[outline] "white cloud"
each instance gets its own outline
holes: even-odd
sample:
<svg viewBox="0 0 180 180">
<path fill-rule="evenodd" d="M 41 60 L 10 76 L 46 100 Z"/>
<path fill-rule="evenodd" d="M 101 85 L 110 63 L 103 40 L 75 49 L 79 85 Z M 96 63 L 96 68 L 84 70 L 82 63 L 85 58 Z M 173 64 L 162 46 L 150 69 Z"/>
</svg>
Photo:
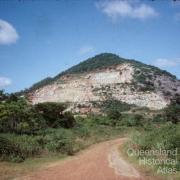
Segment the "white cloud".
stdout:
<svg viewBox="0 0 180 180">
<path fill-rule="evenodd" d="M 133 0 L 135 1 L 127 0 L 113 0 L 109 1 L 105 1 L 97 3 L 96 4 L 97 7 L 105 14 L 113 20 L 113 21 L 118 19 L 119 18 L 126 18 L 141 19 L 141 20 L 158 16 L 158 14 L 155 10 L 155 9 L 150 6 L 146 4 L 139 3 L 139 1 Z"/>
<path fill-rule="evenodd" d="M 15 28 L 9 23 L 1 19 L 0 20 L 0 46 L 2 43 L 2 45 L 15 43 L 18 39 L 19 38 L 18 33 L 17 33 Z"/>
<path fill-rule="evenodd" d="M 80 48 L 78 53 L 81 55 L 86 55 L 84 54 L 90 53 L 94 51 L 94 47 L 89 45 L 88 46 L 84 46 Z"/>
<path fill-rule="evenodd" d="M 0 77 L 0 88 L 3 88 L 7 86 L 11 85 L 11 83 L 12 83 L 10 79 L 6 77 Z"/>
<path fill-rule="evenodd" d="M 173 60 L 169 59 L 161 58 L 156 60 L 155 60 L 153 64 L 156 66 L 161 67 L 159 68 L 171 67 L 175 67 L 180 66 L 180 59 L 175 59 Z"/>
</svg>

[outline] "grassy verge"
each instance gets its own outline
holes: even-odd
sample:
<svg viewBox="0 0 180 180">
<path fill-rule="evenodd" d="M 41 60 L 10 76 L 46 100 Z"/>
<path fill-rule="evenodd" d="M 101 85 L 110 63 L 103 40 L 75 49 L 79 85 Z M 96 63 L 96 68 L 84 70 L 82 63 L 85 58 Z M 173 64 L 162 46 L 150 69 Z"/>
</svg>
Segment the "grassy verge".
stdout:
<svg viewBox="0 0 180 180">
<path fill-rule="evenodd" d="M 1 177 L 0 178 L 1 180 L 5 180 L 14 179 L 14 178 L 22 176 L 31 172 L 39 170 L 39 169 L 47 166 L 53 163 L 58 162 L 67 157 L 63 155 L 59 155 L 55 154 L 57 155 L 49 155 L 45 157 L 31 158 L 26 159 L 25 161 L 21 163 L 5 162 L 0 162 L 0 173 Z"/>
<path fill-rule="evenodd" d="M 145 176 L 149 176 L 159 179 L 167 180 L 171 179 L 173 180 L 180 179 L 180 173 L 179 169 L 180 165 L 179 154 L 179 141 L 180 137 L 179 130 L 180 126 L 171 124 L 170 122 L 166 124 L 162 124 L 157 127 L 155 125 L 147 130 L 143 128 L 133 132 L 133 133 L 129 134 L 129 139 L 123 148 L 121 148 L 121 154 L 123 154 L 124 158 L 136 166 L 140 171 L 144 173 Z M 174 150 L 177 149 L 177 153 L 173 154 L 169 154 L 176 151 Z M 153 152 L 151 155 L 147 153 Z M 165 152 L 169 152 L 166 155 Z M 155 153 L 158 152 L 158 154 Z"/>
</svg>

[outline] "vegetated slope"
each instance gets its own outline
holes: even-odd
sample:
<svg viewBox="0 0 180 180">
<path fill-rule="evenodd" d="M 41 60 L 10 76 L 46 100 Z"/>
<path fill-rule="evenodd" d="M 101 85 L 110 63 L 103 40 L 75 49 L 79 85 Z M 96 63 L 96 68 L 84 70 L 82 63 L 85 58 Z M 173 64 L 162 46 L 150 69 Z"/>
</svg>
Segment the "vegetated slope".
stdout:
<svg viewBox="0 0 180 180">
<path fill-rule="evenodd" d="M 88 59 L 70 68 L 62 73 L 61 73 L 54 78 L 57 78 L 61 76 L 61 75 L 68 74 L 82 73 L 87 72 L 93 71 L 97 69 L 100 69 L 109 67 L 113 65 L 117 65 L 123 63 L 127 61 L 127 59 L 122 58 L 114 54 L 108 53 L 102 53 L 104 54 L 95 55 L 97 56 Z"/>
<path fill-rule="evenodd" d="M 56 76 L 54 78 L 50 77 L 45 78 L 38 82 L 34 84 L 29 88 L 25 90 L 27 92 L 35 90 L 51 83 L 60 78 L 61 76 L 69 74 L 76 74 L 93 71 L 99 69 L 107 68 L 112 66 L 115 65 L 126 63 L 129 63 L 136 68 L 142 69 L 141 70 L 144 72 L 143 75 L 147 74 L 145 73 L 148 72 L 153 72 L 156 74 L 161 74 L 168 75 L 174 79 L 176 79 L 176 77 L 170 73 L 164 70 L 162 70 L 154 66 L 144 64 L 144 63 L 134 60 L 127 59 L 123 58 L 111 53 L 102 53 L 86 60 L 62 72 Z M 139 82 L 143 78 L 142 75 L 136 78 L 139 78 Z"/>
<path fill-rule="evenodd" d="M 68 102 L 71 109 L 75 112 L 89 113 L 90 112 L 99 112 L 103 103 L 105 102 L 114 100 L 142 107 L 147 107 L 153 109 L 161 109 L 167 106 L 175 96 L 180 93 L 180 81 L 176 79 L 176 77 L 168 72 L 153 66 L 147 65 L 137 61 L 125 59 L 110 53 L 104 53 L 88 59 L 74 66 L 52 78 L 48 78 L 34 85 L 27 91 L 29 99 L 35 104 L 41 102 L 51 101 L 56 102 Z"/>
</svg>

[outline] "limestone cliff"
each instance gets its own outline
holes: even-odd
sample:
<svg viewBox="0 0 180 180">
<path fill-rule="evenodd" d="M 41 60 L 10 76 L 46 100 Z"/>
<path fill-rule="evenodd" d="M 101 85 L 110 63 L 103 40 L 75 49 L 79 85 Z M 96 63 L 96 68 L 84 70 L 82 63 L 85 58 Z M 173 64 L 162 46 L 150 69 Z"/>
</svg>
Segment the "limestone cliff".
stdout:
<svg viewBox="0 0 180 180">
<path fill-rule="evenodd" d="M 53 102 L 64 102 L 69 104 L 69 108 L 76 112 L 81 111 L 85 112 L 98 111 L 93 104 L 103 102 L 112 99 L 135 105 L 142 107 L 147 107 L 151 109 L 161 109 L 167 106 L 176 95 L 180 93 L 180 81 L 178 80 L 172 75 L 155 67 L 143 64 L 137 61 L 124 59 L 112 54 L 104 53 L 89 59 L 75 66 L 60 74 L 44 85 L 29 91 L 28 96 L 33 104 L 50 101 Z"/>
</svg>

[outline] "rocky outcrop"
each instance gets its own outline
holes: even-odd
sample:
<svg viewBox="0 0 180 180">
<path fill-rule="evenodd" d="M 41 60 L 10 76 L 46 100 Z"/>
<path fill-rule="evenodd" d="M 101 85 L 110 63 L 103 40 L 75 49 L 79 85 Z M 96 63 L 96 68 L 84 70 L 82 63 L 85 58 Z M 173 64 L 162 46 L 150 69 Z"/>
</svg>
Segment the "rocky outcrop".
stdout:
<svg viewBox="0 0 180 180">
<path fill-rule="evenodd" d="M 90 72 L 79 73 L 73 74 L 66 74 L 61 76 L 52 83 L 35 90 L 29 93 L 28 96 L 33 104 L 50 101 L 51 102 L 64 102 L 69 103 L 72 110 L 76 106 L 76 111 L 78 111 L 78 106 L 83 105 L 80 109 L 85 112 L 98 111 L 97 109 L 93 107 L 93 102 L 100 102 L 105 101 L 109 99 L 115 99 L 130 104 L 134 104 L 141 107 L 147 107 L 151 109 L 161 109 L 165 107 L 170 103 L 171 99 L 175 94 L 180 93 L 180 84 L 178 80 L 173 79 L 167 75 L 157 75 L 150 80 L 149 78 L 148 81 L 154 89 L 145 88 L 146 84 L 139 83 L 135 77 L 135 72 L 138 70 L 130 63 L 122 63 L 122 64 L 110 66 L 102 69 L 98 69 Z"/>
</svg>

